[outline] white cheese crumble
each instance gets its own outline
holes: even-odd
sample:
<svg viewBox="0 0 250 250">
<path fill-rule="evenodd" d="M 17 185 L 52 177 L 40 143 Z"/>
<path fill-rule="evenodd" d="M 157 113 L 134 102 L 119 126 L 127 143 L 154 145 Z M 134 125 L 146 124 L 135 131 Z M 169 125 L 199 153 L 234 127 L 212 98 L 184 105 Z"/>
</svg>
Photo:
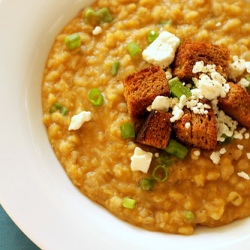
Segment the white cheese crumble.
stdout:
<svg viewBox="0 0 250 250">
<path fill-rule="evenodd" d="M 140 171 L 146 173 L 148 172 L 148 168 L 149 169 L 153 154 L 151 152 L 147 152 L 138 147 L 136 147 L 134 151 L 134 153 L 132 157 L 131 158 L 131 170 L 134 171 Z"/>
<path fill-rule="evenodd" d="M 68 130 L 76 130 L 80 128 L 84 123 L 91 120 L 91 112 L 87 111 L 83 111 L 78 114 L 73 116 L 72 116 L 70 125 L 69 126 Z"/>
<path fill-rule="evenodd" d="M 210 158 L 214 164 L 218 164 L 220 161 L 220 152 L 216 151 L 212 152 L 212 154 L 210 156 Z"/>
<path fill-rule="evenodd" d="M 177 49 L 180 44 L 180 39 L 171 33 L 166 31 L 162 31 L 159 35 L 142 53 L 143 59 L 149 63 L 165 68 L 169 66 L 173 61 L 175 56 L 175 53 Z"/>
<path fill-rule="evenodd" d="M 250 153 L 248 153 L 246 154 L 248 159 L 250 160 Z"/>
<path fill-rule="evenodd" d="M 169 98 L 165 96 L 157 96 L 154 100 L 151 106 L 151 108 L 155 110 L 168 111 L 170 107 L 171 103 L 171 102 L 170 98 Z"/>
<path fill-rule="evenodd" d="M 239 144 L 238 143 L 237 147 L 239 150 L 243 150 L 244 146 Z"/>
<path fill-rule="evenodd" d="M 243 59 L 239 59 L 238 56 L 233 56 L 233 64 L 232 62 L 229 66 L 229 71 L 228 69 L 229 74 L 229 78 L 233 79 L 234 80 L 238 77 L 243 74 L 246 69 L 246 65 L 248 68 L 248 63 Z"/>
<path fill-rule="evenodd" d="M 198 155 L 199 157 L 201 153 L 200 150 L 195 150 L 193 153 L 194 155 L 198 157 Z"/>
<path fill-rule="evenodd" d="M 237 173 L 238 176 L 243 178 L 247 180 L 250 180 L 250 177 L 246 172 L 242 171 Z"/>
<path fill-rule="evenodd" d="M 102 28 L 100 26 L 96 26 L 92 32 L 92 34 L 96 36 L 97 35 L 101 34 L 102 32 Z"/>
<path fill-rule="evenodd" d="M 182 109 L 181 109 L 176 105 L 175 105 L 172 112 L 173 115 L 170 119 L 170 120 L 172 123 L 178 120 L 183 116 L 184 112 Z"/>
<path fill-rule="evenodd" d="M 185 128 L 188 129 L 192 126 L 191 125 L 190 122 L 186 122 L 185 124 Z"/>
</svg>

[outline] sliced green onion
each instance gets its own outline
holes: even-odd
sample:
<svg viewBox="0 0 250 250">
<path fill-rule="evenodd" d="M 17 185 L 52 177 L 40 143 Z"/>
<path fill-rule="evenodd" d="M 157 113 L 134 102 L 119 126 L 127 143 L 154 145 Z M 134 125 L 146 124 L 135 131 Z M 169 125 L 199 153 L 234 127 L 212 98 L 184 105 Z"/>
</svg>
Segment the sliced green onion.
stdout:
<svg viewBox="0 0 250 250">
<path fill-rule="evenodd" d="M 141 189 L 145 191 L 152 191 L 154 187 L 154 180 L 152 179 L 146 178 L 142 178 L 139 183 Z"/>
<path fill-rule="evenodd" d="M 125 123 L 120 126 L 121 134 L 123 139 L 132 138 L 136 137 L 135 136 L 135 132 L 134 127 L 132 123 Z"/>
<path fill-rule="evenodd" d="M 89 101 L 95 106 L 97 106 L 97 107 L 102 105 L 104 101 L 104 100 L 103 96 L 101 92 L 98 88 L 94 88 L 90 90 L 88 96 Z"/>
<path fill-rule="evenodd" d="M 50 108 L 49 112 L 52 113 L 58 110 L 63 116 L 67 115 L 68 111 L 68 109 L 62 105 L 57 103 L 54 103 Z"/>
<path fill-rule="evenodd" d="M 126 196 L 123 200 L 122 206 L 129 209 L 133 209 L 135 207 L 136 201 L 133 199 L 127 197 Z"/>
<path fill-rule="evenodd" d="M 185 216 L 188 221 L 193 221 L 195 217 L 193 213 L 194 212 L 187 210 L 189 211 L 185 211 Z"/>
<path fill-rule="evenodd" d="M 157 162 L 160 164 L 163 164 L 167 166 L 168 167 L 172 166 L 173 162 L 172 159 L 168 159 L 167 156 L 166 156 L 162 154 L 163 155 L 161 155 L 157 158 Z"/>
<path fill-rule="evenodd" d="M 184 95 L 188 98 L 192 96 L 190 89 L 184 86 L 182 82 L 180 81 L 178 77 L 175 77 L 169 80 L 169 86 L 172 93 L 172 94 L 178 98 L 179 98 L 183 95 Z"/>
<path fill-rule="evenodd" d="M 222 145 L 230 143 L 233 141 L 234 137 L 232 135 L 231 137 L 224 134 L 221 136 L 226 139 L 223 141 L 219 141 L 219 144 Z"/>
<path fill-rule="evenodd" d="M 244 78 L 246 78 L 246 80 L 250 82 L 250 75 L 248 75 Z"/>
<path fill-rule="evenodd" d="M 164 165 L 159 165 L 155 167 L 152 173 L 152 178 L 157 181 L 160 182 L 164 182 L 168 177 L 168 171 L 166 166 Z"/>
<path fill-rule="evenodd" d="M 159 22 L 159 25 L 163 26 L 167 25 L 171 25 L 172 24 L 172 20 L 163 20 Z"/>
<path fill-rule="evenodd" d="M 99 21 L 99 17 L 97 17 L 96 12 L 91 8 L 89 7 L 85 9 L 84 14 L 84 22 L 87 24 L 95 26 L 99 24 L 100 20 Z"/>
<path fill-rule="evenodd" d="M 114 63 L 113 61 L 111 72 L 112 76 L 116 76 L 118 73 L 120 65 L 120 62 L 119 61 L 115 61 Z"/>
<path fill-rule="evenodd" d="M 148 42 L 152 43 L 159 35 L 159 32 L 154 30 L 150 30 L 148 33 Z"/>
<path fill-rule="evenodd" d="M 174 139 L 170 139 L 168 145 L 165 150 L 168 153 L 175 156 L 176 157 L 182 160 L 185 158 L 188 153 L 188 148 L 185 146 L 181 144 L 175 140 Z"/>
<path fill-rule="evenodd" d="M 110 12 L 108 8 L 106 7 L 102 8 L 100 10 L 96 11 L 96 15 L 99 19 L 100 21 L 105 22 L 111 22 L 113 19 L 113 17 Z"/>
<path fill-rule="evenodd" d="M 77 33 L 73 33 L 75 34 L 72 34 L 68 36 L 66 36 L 64 41 L 66 46 L 67 46 L 67 48 L 71 50 L 77 48 L 81 46 L 81 38 L 79 34 Z"/>
<path fill-rule="evenodd" d="M 127 44 L 126 48 L 129 54 L 133 57 L 137 56 L 138 55 L 142 52 L 142 50 L 137 43 L 133 41 L 134 42 L 129 42 L 131 43 Z"/>
</svg>

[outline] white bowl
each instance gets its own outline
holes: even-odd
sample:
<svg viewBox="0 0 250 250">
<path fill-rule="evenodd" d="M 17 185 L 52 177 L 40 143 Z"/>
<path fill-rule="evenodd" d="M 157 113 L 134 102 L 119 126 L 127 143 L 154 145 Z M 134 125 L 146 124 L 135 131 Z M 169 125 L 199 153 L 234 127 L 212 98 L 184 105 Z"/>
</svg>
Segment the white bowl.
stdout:
<svg viewBox="0 0 250 250">
<path fill-rule="evenodd" d="M 0 193 L 0 202 L 17 225 L 42 249 L 110 249 L 159 249 L 234 249 L 238 247 L 242 249 L 249 249 L 250 243 L 250 220 L 246 219 L 223 227 L 213 229 L 199 228 L 193 236 L 185 236 L 156 233 L 137 228 L 121 221 L 99 206 L 95 204 L 82 195 L 71 183 L 56 158 L 48 141 L 46 131 L 42 123 L 41 90 L 41 85 L 43 70 L 47 56 L 56 35 L 77 13 L 80 9 L 91 3 L 91 1 L 77 0 L 0 0 L 0 81 L 1 87 L 0 96 L 1 118 L 0 126 L 1 140 Z"/>
</svg>

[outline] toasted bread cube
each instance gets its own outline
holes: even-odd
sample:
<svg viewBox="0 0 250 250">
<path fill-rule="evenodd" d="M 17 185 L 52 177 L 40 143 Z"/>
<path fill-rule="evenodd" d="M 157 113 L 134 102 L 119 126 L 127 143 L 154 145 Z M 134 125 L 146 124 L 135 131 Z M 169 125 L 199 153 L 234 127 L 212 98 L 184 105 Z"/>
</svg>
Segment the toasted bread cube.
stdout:
<svg viewBox="0 0 250 250">
<path fill-rule="evenodd" d="M 170 121 L 172 114 L 161 111 L 158 111 L 152 110 L 140 129 L 136 137 L 135 142 L 154 147 L 160 149 L 165 149 L 168 143 L 172 130 L 172 125 Z"/>
<path fill-rule="evenodd" d="M 228 49 L 215 45 L 207 43 L 196 41 L 186 41 L 178 48 L 174 62 L 174 66 L 173 75 L 185 80 L 191 79 L 193 77 L 198 77 L 199 73 L 193 73 L 193 68 L 196 62 L 203 61 L 205 65 L 216 65 L 216 70 L 222 75 L 226 78 L 229 64 L 230 56 Z"/>
<path fill-rule="evenodd" d="M 221 96 L 218 100 L 218 104 L 219 108 L 223 110 L 226 114 L 230 116 L 236 120 L 242 125 L 248 128 L 250 128 L 250 96 L 248 92 L 242 87 L 240 85 L 229 82 L 230 89 L 225 98 L 221 98 Z"/>
<path fill-rule="evenodd" d="M 185 107 L 184 110 L 184 114 L 181 119 L 177 120 L 174 125 L 174 129 L 177 137 L 180 141 L 186 145 L 202 149 L 209 150 L 214 150 L 216 146 L 217 142 L 217 136 L 216 119 L 214 113 L 212 109 L 208 109 L 208 114 L 196 114 L 191 111 Z M 189 126 L 185 126 L 188 122 Z"/>
<path fill-rule="evenodd" d="M 147 110 L 145 109 L 150 105 L 151 105 L 156 96 L 160 95 L 163 96 L 169 96 L 170 92 L 168 84 L 168 80 L 166 79 L 166 75 L 164 71 L 161 67 L 157 66 L 151 66 L 144 69 L 134 74 L 128 76 L 124 81 L 124 95 L 127 102 L 128 111 L 130 115 L 134 118 L 141 117 L 146 114 Z"/>
</svg>

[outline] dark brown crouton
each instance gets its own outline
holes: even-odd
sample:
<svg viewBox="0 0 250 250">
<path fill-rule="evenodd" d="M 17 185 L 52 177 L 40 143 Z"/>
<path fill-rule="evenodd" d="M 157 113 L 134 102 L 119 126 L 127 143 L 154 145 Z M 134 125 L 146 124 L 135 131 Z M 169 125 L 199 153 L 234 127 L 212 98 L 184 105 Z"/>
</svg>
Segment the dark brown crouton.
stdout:
<svg viewBox="0 0 250 250">
<path fill-rule="evenodd" d="M 225 98 L 221 98 L 221 96 L 218 100 L 218 104 L 219 108 L 223 110 L 226 114 L 230 116 L 236 120 L 242 125 L 248 128 L 250 128 L 250 96 L 248 92 L 242 87 L 240 85 L 229 82 L 230 88 L 230 89 Z"/>
<path fill-rule="evenodd" d="M 170 121 L 172 114 L 161 111 L 158 111 L 152 110 L 147 118 L 143 124 L 136 137 L 135 142 L 154 147 L 160 149 L 165 149 L 168 144 L 172 129 L 172 125 Z"/>
<path fill-rule="evenodd" d="M 180 141 L 187 145 L 207 150 L 214 150 L 216 146 L 217 142 L 217 136 L 216 119 L 214 113 L 212 109 L 208 109 L 208 114 L 196 114 L 191 111 L 186 107 L 182 110 L 184 110 L 184 114 L 181 119 L 176 121 L 174 125 L 174 129 L 177 137 Z M 206 101 L 202 100 L 202 102 L 206 102 L 208 104 L 212 107 L 210 102 L 206 100 Z M 186 126 L 188 122 L 190 126 Z"/>
<path fill-rule="evenodd" d="M 230 53 L 229 53 L 228 49 L 215 45 L 207 43 L 195 41 L 186 41 L 177 49 L 174 65 L 173 76 L 177 76 L 181 79 L 188 80 L 194 77 L 198 77 L 199 73 L 193 73 L 192 71 L 195 63 L 199 61 L 203 61 L 205 65 L 212 64 L 217 65 L 216 70 L 226 78 L 227 78 L 227 74 L 230 57 Z"/>
<path fill-rule="evenodd" d="M 134 74 L 128 76 L 124 81 L 124 95 L 126 99 L 127 103 L 128 111 L 133 118 L 138 117 L 145 115 L 147 106 L 151 105 L 156 96 L 160 95 L 165 96 L 169 96 L 170 92 L 168 84 L 168 80 L 166 79 L 166 75 L 162 68 L 158 66 L 151 66 L 140 71 Z"/>
</svg>

